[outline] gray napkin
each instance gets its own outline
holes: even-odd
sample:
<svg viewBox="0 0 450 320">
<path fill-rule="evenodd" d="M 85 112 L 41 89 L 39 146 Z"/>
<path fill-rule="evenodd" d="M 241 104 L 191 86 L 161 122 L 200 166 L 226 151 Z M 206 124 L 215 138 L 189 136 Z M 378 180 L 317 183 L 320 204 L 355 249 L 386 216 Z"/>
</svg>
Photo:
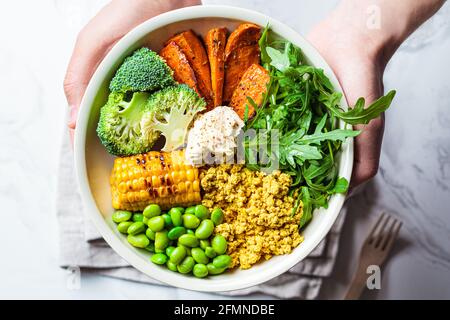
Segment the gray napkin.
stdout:
<svg viewBox="0 0 450 320">
<path fill-rule="evenodd" d="M 73 267 L 79 267 L 82 272 L 96 274 L 157 285 L 165 285 L 133 268 L 110 248 L 93 226 L 84 213 L 82 204 L 75 176 L 73 153 L 67 130 L 64 131 L 59 164 L 56 211 L 59 222 L 60 242 L 60 264 L 62 268 Z M 317 297 L 324 277 L 328 277 L 331 273 L 337 255 L 340 232 L 344 219 L 346 210 L 343 209 L 331 231 L 328 235 L 306 259 L 299 263 L 287 272 L 265 283 L 245 289 L 221 293 L 225 295 L 237 296 L 258 293 L 263 293 L 279 298 L 313 299 Z"/>
</svg>

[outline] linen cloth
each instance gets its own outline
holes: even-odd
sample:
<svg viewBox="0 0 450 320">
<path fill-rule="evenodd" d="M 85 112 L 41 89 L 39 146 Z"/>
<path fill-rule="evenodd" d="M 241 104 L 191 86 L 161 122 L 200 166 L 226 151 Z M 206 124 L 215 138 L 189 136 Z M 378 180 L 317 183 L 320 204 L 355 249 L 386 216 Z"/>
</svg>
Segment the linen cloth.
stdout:
<svg viewBox="0 0 450 320">
<path fill-rule="evenodd" d="M 60 154 L 56 206 L 56 211 L 59 224 L 60 244 L 60 266 L 64 268 L 71 267 L 79 267 L 82 273 L 89 273 L 157 285 L 165 285 L 133 268 L 109 247 L 96 230 L 84 212 L 75 175 L 73 152 L 67 129 L 64 134 Z M 224 295 L 241 296 L 256 293 L 262 293 L 285 299 L 313 299 L 318 296 L 323 280 L 331 274 L 338 251 L 339 238 L 346 211 L 345 206 L 328 236 L 316 247 L 310 255 L 287 272 L 265 283 L 245 289 L 220 293 Z"/>
</svg>

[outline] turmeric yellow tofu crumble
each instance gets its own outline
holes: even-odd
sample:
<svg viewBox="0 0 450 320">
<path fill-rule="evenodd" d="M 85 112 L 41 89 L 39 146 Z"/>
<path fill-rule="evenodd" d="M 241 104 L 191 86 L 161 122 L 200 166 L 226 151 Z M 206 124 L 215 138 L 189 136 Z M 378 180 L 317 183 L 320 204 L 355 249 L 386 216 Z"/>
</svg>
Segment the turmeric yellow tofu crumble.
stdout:
<svg viewBox="0 0 450 320">
<path fill-rule="evenodd" d="M 224 211 L 224 222 L 215 228 L 215 233 L 223 235 L 228 242 L 228 253 L 232 258 L 231 267 L 249 268 L 263 258 L 268 261 L 273 255 L 288 254 L 303 241 L 303 237 L 299 232 L 298 223 L 302 214 L 302 205 L 293 215 L 294 198 L 288 194 L 292 182 L 291 177 L 287 174 L 276 171 L 270 174 L 259 171 L 253 171 L 241 165 L 221 165 L 204 170 L 200 176 L 202 186 L 204 193 L 202 204 L 211 209 L 218 207 Z"/>
</svg>

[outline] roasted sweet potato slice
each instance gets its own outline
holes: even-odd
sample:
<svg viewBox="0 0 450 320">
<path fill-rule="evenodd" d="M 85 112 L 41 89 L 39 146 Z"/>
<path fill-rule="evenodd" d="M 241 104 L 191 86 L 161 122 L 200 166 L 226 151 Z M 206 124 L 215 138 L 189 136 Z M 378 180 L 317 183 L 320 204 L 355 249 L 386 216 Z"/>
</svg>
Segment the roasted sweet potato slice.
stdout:
<svg viewBox="0 0 450 320">
<path fill-rule="evenodd" d="M 255 24 L 245 23 L 238 26 L 238 28 L 230 34 L 225 50 L 225 78 L 223 92 L 223 101 L 226 103 L 230 102 L 232 95 L 244 72 L 253 64 L 258 64 L 260 59 L 260 52 L 258 44 L 261 34 L 261 28 Z"/>
<path fill-rule="evenodd" d="M 263 93 L 265 93 L 267 89 L 267 85 L 271 79 L 267 70 L 258 64 L 252 64 L 244 73 L 233 94 L 229 106 L 244 120 L 246 105 L 248 105 L 248 118 L 251 118 L 255 113 L 255 109 L 248 101 L 247 97 L 251 98 L 258 107 L 262 103 L 263 97 Z"/>
<path fill-rule="evenodd" d="M 159 55 L 166 60 L 167 65 L 174 71 L 174 78 L 177 82 L 186 84 L 198 93 L 199 91 L 197 84 L 197 80 L 194 71 L 188 61 L 185 55 L 179 47 L 175 42 L 170 42 L 160 51 Z"/>
<path fill-rule="evenodd" d="M 197 84 L 200 94 L 206 100 L 209 110 L 213 105 L 213 94 L 211 84 L 211 76 L 209 63 L 207 54 L 202 42 L 195 34 L 192 30 L 188 30 L 177 35 L 171 38 L 168 42 L 175 42 L 185 55 L 195 74 L 197 80 Z"/>
<path fill-rule="evenodd" d="M 223 28 L 214 28 L 208 31 L 205 37 L 205 42 L 210 65 L 211 75 L 211 81 L 213 96 L 214 106 L 220 106 L 222 103 L 222 97 L 224 78 L 224 62 L 225 50 L 227 34 L 227 29 L 222 27 Z"/>
</svg>

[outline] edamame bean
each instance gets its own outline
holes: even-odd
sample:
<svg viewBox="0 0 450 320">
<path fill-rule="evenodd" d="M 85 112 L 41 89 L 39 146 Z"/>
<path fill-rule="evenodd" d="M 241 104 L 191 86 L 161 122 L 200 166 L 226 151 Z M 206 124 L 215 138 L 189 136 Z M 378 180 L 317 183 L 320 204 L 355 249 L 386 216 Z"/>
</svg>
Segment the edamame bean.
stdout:
<svg viewBox="0 0 450 320">
<path fill-rule="evenodd" d="M 165 264 L 168 260 L 168 258 L 165 254 L 161 253 L 156 253 L 152 255 L 151 260 L 152 262 L 156 264 L 161 265 Z"/>
<path fill-rule="evenodd" d="M 149 219 L 148 223 L 148 227 L 154 232 L 157 232 L 163 230 L 165 221 L 164 222 L 164 218 L 160 216 L 156 216 L 154 217 Z"/>
<path fill-rule="evenodd" d="M 139 221 L 132 223 L 129 227 L 127 231 L 129 235 L 135 235 L 144 232 L 146 227 L 145 226 L 143 222 Z"/>
<path fill-rule="evenodd" d="M 184 227 L 178 226 L 173 228 L 168 232 L 168 236 L 170 240 L 174 240 L 179 238 L 181 236 L 186 233 L 186 229 Z"/>
<path fill-rule="evenodd" d="M 192 256 L 197 263 L 204 264 L 206 265 L 209 261 L 209 260 L 204 251 L 200 248 L 192 248 L 191 251 Z"/>
<path fill-rule="evenodd" d="M 186 208 L 184 213 L 187 214 L 195 214 L 195 206 L 191 206 L 191 207 Z"/>
<path fill-rule="evenodd" d="M 195 277 L 202 278 L 206 277 L 208 274 L 208 270 L 205 264 L 195 264 L 193 268 L 193 273 Z"/>
<path fill-rule="evenodd" d="M 214 225 L 218 226 L 216 225 L 222 224 L 224 217 L 222 210 L 219 208 L 215 208 L 211 213 L 211 219 L 214 224 Z"/>
<path fill-rule="evenodd" d="M 143 214 L 146 217 L 150 219 L 150 218 L 161 215 L 161 209 L 159 205 L 155 204 L 150 204 L 144 209 Z"/>
<path fill-rule="evenodd" d="M 231 257 L 228 255 L 219 255 L 213 259 L 213 265 L 218 268 L 228 268 L 231 263 Z"/>
<path fill-rule="evenodd" d="M 177 269 L 177 265 L 170 261 L 170 260 L 168 261 L 167 261 L 166 265 L 169 270 L 176 272 L 178 271 Z"/>
<path fill-rule="evenodd" d="M 142 221 L 146 226 L 148 223 L 149 218 L 148 220 L 148 218 L 144 216 Z"/>
<path fill-rule="evenodd" d="M 162 215 L 162 216 L 164 220 L 164 224 L 165 228 L 168 228 L 172 226 L 172 220 L 169 214 L 166 213 Z"/>
<path fill-rule="evenodd" d="M 145 248 L 149 245 L 150 241 L 146 236 L 145 234 L 139 234 L 137 235 L 128 235 L 127 239 L 130 244 L 135 247 L 140 248 Z"/>
<path fill-rule="evenodd" d="M 201 220 L 203 220 L 209 218 L 210 214 L 208 209 L 203 205 L 196 205 L 194 211 L 195 216 Z"/>
<path fill-rule="evenodd" d="M 204 250 L 206 249 L 206 247 L 210 246 L 210 244 L 209 240 L 205 239 L 203 239 L 199 241 L 200 245 L 200 248 Z"/>
<path fill-rule="evenodd" d="M 195 232 L 195 236 L 199 239 L 208 239 L 212 234 L 214 230 L 214 224 L 211 220 L 207 219 L 206 219 L 202 221 L 198 227 Z"/>
<path fill-rule="evenodd" d="M 173 246 L 169 246 L 165 249 L 167 250 L 165 251 L 167 256 L 170 257 L 173 251 L 174 249 L 175 251 L 175 247 Z"/>
<path fill-rule="evenodd" d="M 183 224 L 186 228 L 190 229 L 194 229 L 197 228 L 200 223 L 200 221 L 195 215 L 191 214 L 184 214 L 182 218 L 183 218 Z"/>
<path fill-rule="evenodd" d="M 169 214 L 171 218 L 172 222 L 175 227 L 180 226 L 181 226 L 183 222 L 182 219 L 182 215 L 183 213 L 181 209 L 177 207 L 169 210 Z"/>
<path fill-rule="evenodd" d="M 193 235 L 189 234 L 184 234 L 178 238 L 178 243 L 191 248 L 196 247 L 199 245 L 198 239 Z"/>
<path fill-rule="evenodd" d="M 181 211 L 182 215 L 185 211 L 185 208 L 183 207 L 173 207 Z"/>
<path fill-rule="evenodd" d="M 148 228 L 146 231 L 146 235 L 149 239 L 154 241 L 155 239 L 155 232 L 154 232 L 150 229 Z"/>
<path fill-rule="evenodd" d="M 207 247 L 205 250 L 205 254 L 208 258 L 213 259 L 217 255 L 213 248 L 211 247 Z"/>
<path fill-rule="evenodd" d="M 161 250 L 161 251 L 166 249 L 169 243 L 169 239 L 167 235 L 167 231 L 160 231 L 155 233 L 155 250 Z"/>
<path fill-rule="evenodd" d="M 187 256 L 182 260 L 180 264 L 177 265 L 177 269 L 180 273 L 185 274 L 191 272 L 195 264 L 195 262 L 193 258 L 189 256 Z"/>
<path fill-rule="evenodd" d="M 217 275 L 224 272 L 225 270 L 225 268 L 218 268 L 211 263 L 208 263 L 207 266 L 208 273 L 212 275 Z"/>
<path fill-rule="evenodd" d="M 189 229 L 187 229 L 186 233 L 191 235 L 195 235 L 195 232 L 193 230 Z"/>
<path fill-rule="evenodd" d="M 120 222 L 117 226 L 117 230 L 122 233 L 125 234 L 129 233 L 127 232 L 128 228 L 134 223 L 131 221 L 122 221 L 124 222 Z"/>
<path fill-rule="evenodd" d="M 186 251 L 186 255 L 188 256 L 192 256 L 191 253 L 191 248 L 183 245 L 181 244 L 177 245 L 180 246 L 184 247 Z"/>
<path fill-rule="evenodd" d="M 118 210 L 117 212 L 116 210 L 112 216 L 112 220 L 116 223 L 118 223 L 130 220 L 132 216 L 132 214 L 130 211 Z"/>
<path fill-rule="evenodd" d="M 133 213 L 132 220 L 135 222 L 139 222 L 137 221 L 143 222 L 143 219 L 144 217 L 142 213 L 135 213 L 134 215 Z"/>
<path fill-rule="evenodd" d="M 148 246 L 144 248 L 146 249 L 144 250 L 146 250 L 153 253 L 155 252 L 155 247 L 153 242 L 150 242 Z"/>
<path fill-rule="evenodd" d="M 177 265 L 184 259 L 186 255 L 186 251 L 185 247 L 181 246 L 177 246 L 173 251 L 169 259 L 170 261 L 176 265 Z"/>
<path fill-rule="evenodd" d="M 211 241 L 211 245 L 215 252 L 220 255 L 226 253 L 227 247 L 227 242 L 225 238 L 221 235 L 216 235 Z"/>
</svg>

